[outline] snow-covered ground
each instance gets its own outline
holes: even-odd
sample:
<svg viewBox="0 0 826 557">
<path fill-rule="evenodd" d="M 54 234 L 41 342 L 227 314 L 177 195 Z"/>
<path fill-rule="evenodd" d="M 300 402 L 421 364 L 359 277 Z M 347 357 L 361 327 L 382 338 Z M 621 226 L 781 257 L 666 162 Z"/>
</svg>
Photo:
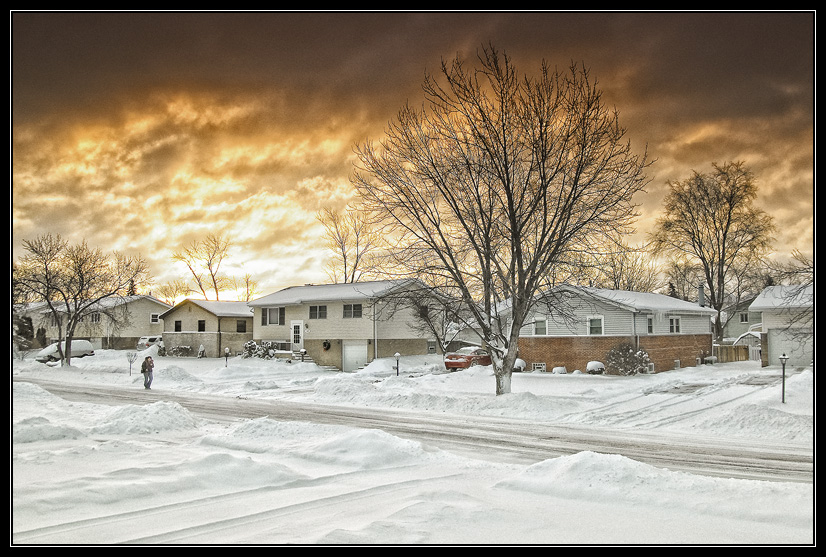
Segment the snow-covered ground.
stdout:
<svg viewBox="0 0 826 557">
<path fill-rule="evenodd" d="M 138 359 L 130 371 L 125 352 L 99 350 L 95 356 L 74 360 L 71 368 L 50 367 L 30 360 L 12 362 L 12 544 L 814 544 L 814 483 L 764 481 L 706 476 L 654 467 L 618 454 L 602 454 L 588 450 L 531 464 L 515 464 L 491 455 L 460 455 L 377 430 L 267 418 L 210 421 L 191 413 L 163 393 L 193 393 L 391 409 L 464 418 L 502 416 L 536 422 L 605 427 L 629 431 L 758 442 L 814 449 L 814 368 L 787 368 L 785 403 L 781 403 L 780 366 L 761 367 L 754 362 L 694 367 L 651 375 L 620 377 L 543 373 L 513 374 L 513 394 L 496 397 L 490 367 L 445 373 L 439 357 L 402 358 L 399 377 L 391 367 L 396 361 L 379 360 L 354 375 L 326 371 L 308 363 L 279 363 L 254 359 L 201 359 L 158 357 L 152 392 L 143 391 Z M 66 401 L 25 379 L 46 378 L 72 384 L 115 386 L 147 395 L 145 404 L 103 405 Z"/>
</svg>

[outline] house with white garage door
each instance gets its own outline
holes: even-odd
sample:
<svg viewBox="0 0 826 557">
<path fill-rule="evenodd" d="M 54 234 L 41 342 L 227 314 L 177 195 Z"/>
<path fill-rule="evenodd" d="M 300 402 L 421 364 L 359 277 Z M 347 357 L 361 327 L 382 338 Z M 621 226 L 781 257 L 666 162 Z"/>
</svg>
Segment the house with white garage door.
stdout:
<svg viewBox="0 0 826 557">
<path fill-rule="evenodd" d="M 289 287 L 248 303 L 253 310 L 253 340 L 258 343 L 265 342 L 274 343 L 278 349 L 290 351 L 297 355 L 303 350 L 307 357 L 320 365 L 334 367 L 344 371 L 354 371 L 377 358 L 391 357 L 395 354 L 406 355 L 437 353 L 436 338 L 429 338 L 416 323 L 417 318 L 413 310 L 395 307 L 389 299 L 411 284 L 407 280 L 387 280 L 338 284 L 313 284 Z"/>
<path fill-rule="evenodd" d="M 766 287 L 749 306 L 749 312 L 760 313 L 762 323 L 761 338 L 763 366 L 778 365 L 780 356 L 785 354 L 792 365 L 806 366 L 812 363 L 814 356 L 814 286 L 810 285 L 787 285 Z"/>
</svg>

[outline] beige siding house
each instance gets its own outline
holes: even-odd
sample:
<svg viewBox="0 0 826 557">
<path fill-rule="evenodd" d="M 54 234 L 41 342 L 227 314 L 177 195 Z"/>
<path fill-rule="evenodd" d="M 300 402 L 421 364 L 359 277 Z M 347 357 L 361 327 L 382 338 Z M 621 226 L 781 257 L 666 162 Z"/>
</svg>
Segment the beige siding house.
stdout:
<svg viewBox="0 0 826 557">
<path fill-rule="evenodd" d="M 391 304 L 385 301 L 390 293 L 404 287 L 406 281 L 374 281 L 368 282 L 341 284 L 309 285 L 286 288 L 248 303 L 254 312 L 253 338 L 257 342 L 274 342 L 279 348 L 299 355 L 303 349 L 306 355 L 318 364 L 335 367 L 344 371 L 353 371 L 376 358 L 392 357 L 396 352 L 402 355 L 424 354 L 436 352 L 436 340 L 419 331 L 413 311 L 406 309 L 390 309 Z"/>
<path fill-rule="evenodd" d="M 188 299 L 181 302 L 161 315 L 163 322 L 163 341 L 168 355 L 188 355 L 197 356 L 200 345 L 204 347 L 205 357 L 223 357 L 228 349 L 231 355 L 241 353 L 245 343 L 252 339 L 253 334 L 252 319 L 252 311 L 246 302 L 224 301 L 209 301 Z"/>
<path fill-rule="evenodd" d="M 73 338 L 89 340 L 95 349 L 135 349 L 140 336 L 162 334 L 163 326 L 160 316 L 172 307 L 167 304 L 148 295 L 135 295 L 121 298 L 111 298 L 103 300 L 89 311 L 78 324 Z M 59 329 L 65 335 L 66 318 L 64 316 L 59 328 L 54 316 L 45 304 L 40 304 L 37 309 L 27 312 L 37 336 L 44 338 L 46 344 L 58 341 Z"/>
<path fill-rule="evenodd" d="M 793 365 L 803 366 L 812 364 L 814 357 L 814 285 L 806 286 L 769 286 L 761 292 L 749 307 L 749 312 L 761 313 L 761 337 L 763 365 L 779 365 L 781 355 L 785 354 L 789 358 L 788 362 Z"/>
</svg>

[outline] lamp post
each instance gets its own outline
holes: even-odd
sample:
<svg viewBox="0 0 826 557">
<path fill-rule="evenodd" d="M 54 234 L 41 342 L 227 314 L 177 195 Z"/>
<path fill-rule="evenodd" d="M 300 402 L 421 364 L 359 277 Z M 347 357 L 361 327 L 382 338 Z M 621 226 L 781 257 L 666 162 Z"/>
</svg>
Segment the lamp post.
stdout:
<svg viewBox="0 0 826 557">
<path fill-rule="evenodd" d="M 230 352 L 230 351 L 229 347 L 225 347 L 225 367 L 228 367 L 228 359 Z"/>
<path fill-rule="evenodd" d="M 784 352 L 780 358 L 779 357 L 782 367 L 782 403 L 785 403 L 785 369 L 786 363 L 789 359 Z"/>
<path fill-rule="evenodd" d="M 397 376 L 399 376 L 399 363 L 400 355 L 397 351 L 394 356 L 396 360 L 396 364 L 395 368 L 397 373 Z"/>
</svg>

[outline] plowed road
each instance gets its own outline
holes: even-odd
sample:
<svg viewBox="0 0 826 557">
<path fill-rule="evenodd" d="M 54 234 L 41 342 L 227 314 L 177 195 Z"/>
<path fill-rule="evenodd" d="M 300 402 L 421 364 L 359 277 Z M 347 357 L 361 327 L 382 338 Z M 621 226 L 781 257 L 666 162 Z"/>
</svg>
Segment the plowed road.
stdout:
<svg viewBox="0 0 826 557">
<path fill-rule="evenodd" d="M 53 382 L 28 377 L 24 380 L 35 383 L 54 394 L 70 401 L 113 405 L 146 404 L 148 400 L 163 400 L 176 402 L 196 415 L 215 420 L 254 419 L 259 417 L 383 430 L 394 435 L 474 458 L 506 462 L 532 463 L 559 456 L 585 451 L 620 455 L 659 467 L 713 476 L 780 481 L 813 482 L 813 451 L 801 446 L 676 435 L 672 432 L 661 434 L 654 431 L 638 432 L 587 427 L 580 425 L 564 425 L 486 417 L 449 415 L 387 409 L 309 404 L 276 400 L 249 399 L 186 393 L 161 393 Z"/>
</svg>

